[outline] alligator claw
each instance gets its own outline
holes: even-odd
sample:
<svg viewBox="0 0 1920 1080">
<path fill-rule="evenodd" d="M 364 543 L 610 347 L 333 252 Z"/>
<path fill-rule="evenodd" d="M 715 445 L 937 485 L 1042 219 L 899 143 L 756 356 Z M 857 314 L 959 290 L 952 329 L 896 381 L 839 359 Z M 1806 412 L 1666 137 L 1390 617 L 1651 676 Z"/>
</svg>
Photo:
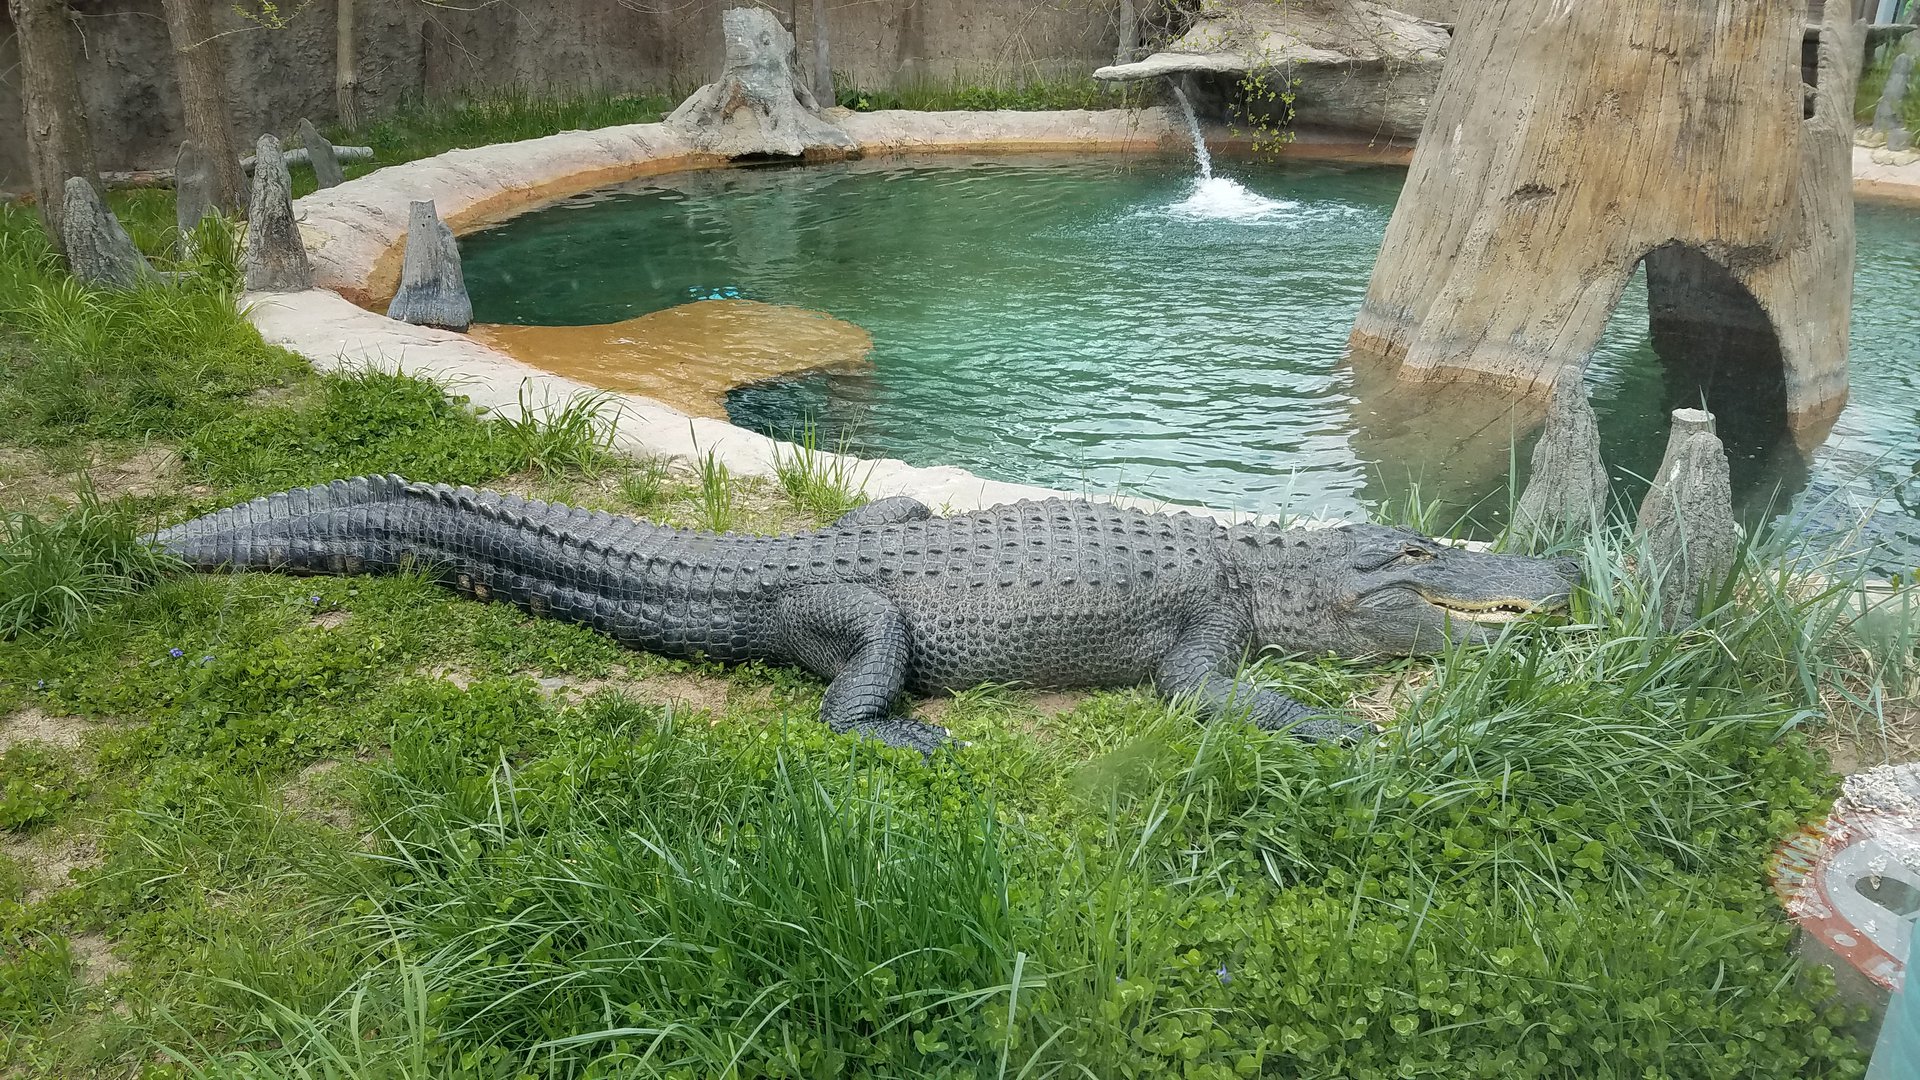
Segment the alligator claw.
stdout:
<svg viewBox="0 0 1920 1080">
<path fill-rule="evenodd" d="M 940 749 L 950 746 L 964 746 L 968 744 L 953 740 L 947 729 L 904 717 L 891 717 L 886 719 L 857 722 L 845 728 L 846 732 L 875 739 L 891 747 L 913 749 L 930 758 Z"/>
</svg>

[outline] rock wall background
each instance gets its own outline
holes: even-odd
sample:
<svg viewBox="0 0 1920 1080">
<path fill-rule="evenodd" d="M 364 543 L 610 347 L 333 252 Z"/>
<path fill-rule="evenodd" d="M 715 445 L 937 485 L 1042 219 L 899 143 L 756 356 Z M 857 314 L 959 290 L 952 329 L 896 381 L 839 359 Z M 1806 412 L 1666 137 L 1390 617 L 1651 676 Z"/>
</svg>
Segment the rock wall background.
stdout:
<svg viewBox="0 0 1920 1080">
<path fill-rule="evenodd" d="M 454 5 L 414 0 L 354 0 L 362 118 L 383 116 L 409 100 L 440 98 L 477 90 L 689 92 L 718 75 L 722 55 L 720 11 L 743 0 L 480 0 Z M 1114 57 L 1116 0 L 829 0 L 829 40 L 834 68 L 862 86 L 884 88 L 925 80 L 995 83 L 1083 76 Z M 181 126 L 170 48 L 158 0 L 70 0 L 81 25 L 86 69 L 83 76 L 100 166 L 108 171 L 172 166 Z M 272 31 L 247 24 L 222 0 L 208 0 L 223 38 L 242 144 L 265 132 L 289 134 L 303 115 L 323 124 L 333 119 L 337 0 L 279 0 L 292 25 Z M 0 189 L 17 190 L 26 185 L 23 126 L 13 29 L 0 10 Z M 811 55 L 811 0 L 801 0 L 797 33 L 802 57 Z M 789 0 L 764 5 L 787 17 L 795 10 Z"/>
</svg>

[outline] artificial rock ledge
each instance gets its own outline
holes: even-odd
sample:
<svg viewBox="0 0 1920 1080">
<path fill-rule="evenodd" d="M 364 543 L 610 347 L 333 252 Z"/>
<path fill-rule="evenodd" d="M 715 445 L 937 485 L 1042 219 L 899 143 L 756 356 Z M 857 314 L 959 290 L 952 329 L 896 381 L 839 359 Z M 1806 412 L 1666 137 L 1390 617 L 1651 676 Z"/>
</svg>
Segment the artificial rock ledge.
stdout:
<svg viewBox="0 0 1920 1080">
<path fill-rule="evenodd" d="M 1342 129 L 1380 137 L 1411 140 L 1419 135 L 1441 73 L 1449 39 L 1448 28 L 1368 0 L 1333 2 L 1326 0 L 1221 0 L 1203 7 L 1190 30 L 1160 52 L 1139 61 L 1100 68 L 1093 73 L 1097 80 L 1121 83 L 1190 76 L 1211 77 L 1215 83 L 1235 83 L 1250 74 L 1266 76 L 1276 91 L 1284 80 L 1297 78 L 1292 122 L 1303 126 Z"/>
</svg>

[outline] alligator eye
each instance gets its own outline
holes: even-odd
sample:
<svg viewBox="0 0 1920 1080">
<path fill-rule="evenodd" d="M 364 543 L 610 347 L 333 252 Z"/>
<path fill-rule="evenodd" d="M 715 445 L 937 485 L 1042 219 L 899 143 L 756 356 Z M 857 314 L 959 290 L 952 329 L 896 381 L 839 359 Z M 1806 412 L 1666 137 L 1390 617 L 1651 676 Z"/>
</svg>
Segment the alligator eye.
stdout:
<svg viewBox="0 0 1920 1080">
<path fill-rule="evenodd" d="M 1426 549 L 1409 544 L 1402 553 L 1402 557 L 1418 561 L 1430 560 L 1436 557 L 1434 553 Z"/>
</svg>

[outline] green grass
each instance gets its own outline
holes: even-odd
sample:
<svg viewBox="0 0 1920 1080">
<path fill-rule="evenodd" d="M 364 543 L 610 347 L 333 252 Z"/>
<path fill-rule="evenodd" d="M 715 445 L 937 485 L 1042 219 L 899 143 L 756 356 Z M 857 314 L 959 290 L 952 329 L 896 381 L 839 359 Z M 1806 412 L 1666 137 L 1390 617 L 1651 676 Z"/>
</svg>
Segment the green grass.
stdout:
<svg viewBox="0 0 1920 1080">
<path fill-rule="evenodd" d="M 144 1003 L 132 1023 L 104 1032 L 45 948 L 18 955 L 50 1002 L 11 1047 L 20 1059 L 83 1072 L 167 1047 L 203 1076 L 1151 1075 L 1858 1076 L 1860 1056 L 1819 972 L 1797 968 L 1760 864 L 1775 837 L 1820 814 L 1833 786 L 1805 735 L 1829 681 L 1854 675 L 1839 594 L 1783 589 L 1777 551 L 1755 552 L 1745 581 L 1749 598 L 1674 636 L 1620 570 L 1630 539 L 1590 540 L 1584 552 L 1604 585 L 1563 625 L 1517 625 L 1495 646 L 1382 669 L 1345 661 L 1263 661 L 1256 674 L 1301 699 L 1337 706 L 1410 677 L 1382 741 L 1350 751 L 1315 749 L 1230 725 L 1204 728 L 1135 692 L 1098 694 L 1054 718 L 1004 690 L 963 694 L 944 719 L 972 747 L 934 761 L 830 736 L 814 719 L 820 684 L 782 669 L 720 669 L 625 653 L 596 633 L 449 596 L 422 579 L 175 578 L 128 599 L 75 633 L 6 645 L 0 697 L 115 722 L 93 750 L 104 787 L 71 810 L 104 821 L 103 864 L 71 890 L 16 917 L 46 936 L 109 927 Z M 660 520 L 708 512 L 700 476 L 636 470 Z M 706 713 L 648 689 L 661 677 L 729 685 L 737 703 Z M 576 698 L 547 696 L 533 677 L 615 682 Z M 483 673 L 459 686 L 424 671 Z M 306 780 L 312 761 L 344 763 Z"/>
<path fill-rule="evenodd" d="M 718 460 L 714 452 L 710 450 L 699 460 L 700 495 L 698 525 L 705 530 L 715 532 L 733 531 L 737 517 L 734 506 L 734 478 L 726 465 Z"/>
<path fill-rule="evenodd" d="M 355 475 L 398 473 L 418 481 L 457 484 L 478 483 L 517 471 L 592 470 L 610 460 L 608 419 L 601 400 L 585 396 L 558 408 L 537 407 L 523 400 L 517 413 L 490 423 L 446 387 L 410 376 L 370 371 L 339 373 L 318 380 L 313 392 L 285 403 L 248 409 L 201 428 L 183 442 L 182 458 L 202 476 L 232 493 L 254 495 Z"/>
<path fill-rule="evenodd" d="M 235 312 L 232 250 L 210 241 L 201 247 L 203 264 L 185 286 L 152 282 L 122 293 L 84 289 L 59 269 L 29 210 L 0 207 L 0 419 L 10 442 L 45 446 L 88 440 L 123 440 L 183 436 L 232 411 L 248 392 L 296 378 L 306 368 L 288 352 L 262 344 L 258 334 Z M 143 226 L 138 230 L 157 251 L 171 248 L 172 234 Z M 152 207 L 152 192 L 139 192 L 116 205 Z"/>
<path fill-rule="evenodd" d="M 0 519 L 0 638 L 44 630 L 60 634 L 76 632 L 112 601 L 132 595 L 174 569 L 178 562 L 152 549 L 143 539 L 151 526 L 129 502 L 103 503 L 90 489 L 82 488 L 77 506 L 50 521 L 26 512 L 14 512 Z"/>
<path fill-rule="evenodd" d="M 659 121 L 687 95 L 597 93 L 566 97 L 545 96 L 524 91 L 507 91 L 452 101 L 423 101 L 404 104 L 394 115 L 357 130 L 333 129 L 326 136 L 338 145 L 367 145 L 373 148 L 377 164 L 393 164 L 436 155 L 449 150 L 530 139 L 567 131 Z"/>
<path fill-rule="evenodd" d="M 0 756 L 0 830 L 21 830 L 54 819 L 84 791 L 84 782 L 72 765 L 57 749 L 36 741 L 23 741 L 7 748 Z"/>
<path fill-rule="evenodd" d="M 810 422 L 792 436 L 789 450 L 775 449 L 774 466 L 778 482 L 792 503 L 809 511 L 823 524 L 834 520 L 865 501 L 864 490 L 866 476 L 871 470 L 870 464 L 863 468 L 859 460 L 853 457 L 849 439 L 844 437 L 834 451 L 823 451 L 818 445 L 818 428 Z"/>
<path fill-rule="evenodd" d="M 859 112 L 901 109 L 929 111 L 978 111 L 1011 110 L 1024 111 L 1129 108 L 1143 103 L 1142 92 L 1130 87 L 1116 90 L 1087 79 L 1046 80 L 1038 79 L 1003 86 L 930 83 L 911 85 L 896 89 L 865 89 L 836 79 L 836 104 Z"/>
</svg>

